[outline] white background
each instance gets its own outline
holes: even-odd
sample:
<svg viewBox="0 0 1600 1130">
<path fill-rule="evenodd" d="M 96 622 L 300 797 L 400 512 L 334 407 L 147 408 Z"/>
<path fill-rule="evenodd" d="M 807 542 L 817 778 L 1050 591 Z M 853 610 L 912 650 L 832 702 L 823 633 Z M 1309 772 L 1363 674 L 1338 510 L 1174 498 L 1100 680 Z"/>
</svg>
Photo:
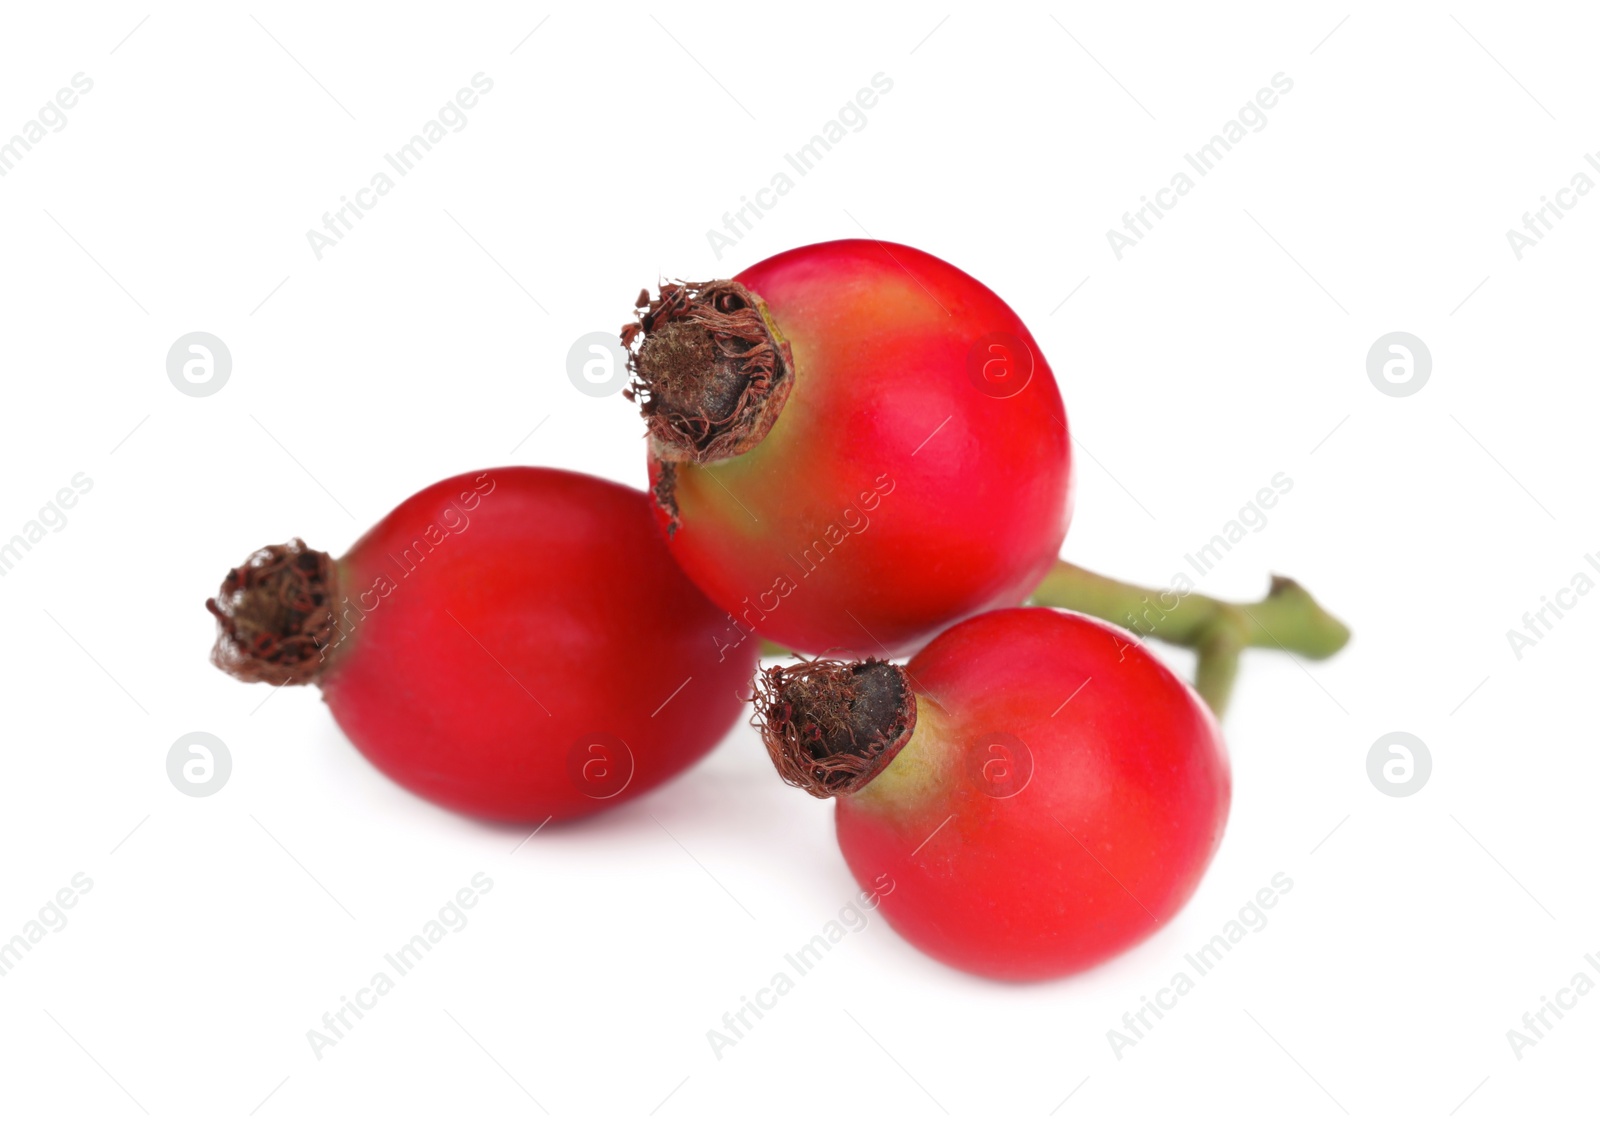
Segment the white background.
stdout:
<svg viewBox="0 0 1600 1130">
<path fill-rule="evenodd" d="M 78 71 L 95 87 L 0 183 L 4 392 L 0 541 L 82 471 L 94 487 L 0 584 L 6 771 L 0 797 L 0 935 L 10 936 L 78 871 L 95 887 L 0 984 L 0 1117 L 9 1125 L 284 1125 L 652 1121 L 666 1124 L 1020 1122 L 1162 1125 L 1198 1116 L 1239 1125 L 1502 1124 L 1592 1112 L 1600 994 L 1586 998 L 1519 1062 L 1505 1036 L 1600 950 L 1595 884 L 1595 635 L 1600 596 L 1590 595 L 1518 659 L 1505 635 L 1600 552 L 1594 504 L 1594 270 L 1600 199 L 1587 197 L 1519 262 L 1505 237 L 1600 144 L 1593 26 L 1576 7 L 1251 5 L 1208 14 L 1159 6 L 881 10 L 861 4 L 432 13 L 271 2 L 256 8 L 12 5 L 0 30 L 0 138 L 19 128 Z M 1027 320 L 1059 375 L 1078 449 L 1078 509 L 1066 552 L 1087 566 L 1162 585 L 1280 470 L 1295 486 L 1202 587 L 1253 599 L 1272 570 L 1298 577 L 1356 629 L 1353 645 L 1325 665 L 1251 653 L 1227 725 L 1237 785 L 1226 840 L 1192 904 L 1156 938 L 1088 975 L 1020 989 L 976 981 L 924 959 L 874 915 L 718 1062 L 705 1037 L 854 895 L 824 804 L 781 785 L 742 724 L 701 767 L 642 801 L 529 841 L 436 810 L 385 781 L 344 741 L 314 691 L 238 685 L 209 667 L 205 598 L 250 548 L 296 535 L 336 553 L 411 491 L 452 472 L 527 460 L 644 484 L 640 422 L 623 399 L 582 396 L 565 376 L 572 341 L 622 323 L 641 284 L 726 274 L 792 245 L 865 234 L 921 246 L 987 281 Z M 478 871 L 495 883 L 469 919 L 319 1063 L 305 1037 Z M 1278 871 L 1295 889 L 1142 1043 L 1117 1060 L 1105 1037 Z M 478 71 L 495 89 L 348 237 L 317 260 L 305 237 Z M 1105 237 L 1279 71 L 1295 83 L 1267 120 L 1120 262 Z M 895 84 L 867 119 L 719 262 L 705 237 L 879 71 Z M 182 796 L 164 771 L 173 739 L 201 729 L 228 743 L 234 775 L 215 797 Z M 197 329 L 228 343 L 234 371 L 216 396 L 183 396 L 166 377 L 168 346 Z M 1417 795 L 1394 800 L 1367 779 L 1368 747 L 1398 729 L 1428 744 L 1434 772 Z M 1429 344 L 1433 375 L 1415 396 L 1385 396 L 1367 379 L 1367 349 L 1395 329 Z"/>
</svg>

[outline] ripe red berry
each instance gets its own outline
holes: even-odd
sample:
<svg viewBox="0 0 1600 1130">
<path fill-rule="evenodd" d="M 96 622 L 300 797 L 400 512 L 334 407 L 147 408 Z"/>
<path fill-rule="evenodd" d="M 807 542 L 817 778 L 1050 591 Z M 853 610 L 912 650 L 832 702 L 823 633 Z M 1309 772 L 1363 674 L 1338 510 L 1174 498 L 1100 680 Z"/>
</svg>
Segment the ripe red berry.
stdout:
<svg viewBox="0 0 1600 1130">
<path fill-rule="evenodd" d="M 1056 558 L 1070 515 L 1070 444 L 1056 379 L 1025 325 L 996 294 L 952 265 L 912 248 L 867 240 L 844 240 L 795 249 L 761 262 L 728 281 L 664 285 L 657 299 L 641 294 L 637 322 L 622 331 L 649 435 L 653 496 L 675 560 L 732 619 L 722 639 L 729 646 L 755 634 L 807 652 L 904 653 L 958 618 L 1025 599 Z"/>
<path fill-rule="evenodd" d="M 1130 635 L 1086 617 L 1037 607 L 990 612 L 946 630 L 906 664 L 820 660 L 764 672 L 757 700 L 759 727 L 784 779 L 818 796 L 836 796 L 837 839 L 863 890 L 892 879 L 895 893 L 880 904 L 887 921 L 919 949 L 959 969 L 1003 980 L 1045 979 L 1081 970 L 1127 949 L 1172 918 L 1195 890 L 1222 836 L 1230 801 L 1230 773 L 1216 721 L 1194 693 Z"/>
<path fill-rule="evenodd" d="M 214 662 L 245 682 L 318 683 L 341 728 L 373 764 L 401 785 L 448 808 L 483 818 L 525 822 L 581 816 L 640 795 L 688 767 L 711 749 L 737 719 L 756 650 L 722 656 L 712 638 L 725 619 L 678 570 L 663 547 L 643 493 L 587 476 L 551 469 L 512 467 L 449 478 L 414 494 L 336 560 L 296 542 L 264 548 L 230 573 L 210 608 L 220 622 Z"/>
</svg>

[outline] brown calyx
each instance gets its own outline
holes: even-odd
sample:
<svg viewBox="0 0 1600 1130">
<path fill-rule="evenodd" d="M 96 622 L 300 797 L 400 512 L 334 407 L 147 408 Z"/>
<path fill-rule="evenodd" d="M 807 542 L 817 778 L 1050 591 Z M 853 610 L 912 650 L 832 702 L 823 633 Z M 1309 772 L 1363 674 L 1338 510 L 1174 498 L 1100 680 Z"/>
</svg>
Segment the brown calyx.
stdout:
<svg viewBox="0 0 1600 1130">
<path fill-rule="evenodd" d="M 299 685 L 315 681 L 321 673 L 326 651 L 336 631 L 337 572 L 334 558 L 295 539 L 285 544 L 267 546 L 253 553 L 244 564 L 229 571 L 216 598 L 207 600 L 206 607 L 218 620 L 218 635 L 212 654 L 212 663 L 241 681 Z"/>
<path fill-rule="evenodd" d="M 639 403 L 656 456 L 666 462 L 708 463 L 749 451 L 768 433 L 789 393 L 794 371 L 791 351 L 757 295 L 736 281 L 718 280 L 702 283 L 664 283 L 655 299 L 642 290 L 636 304 L 636 319 L 620 332 L 635 380 L 625 394 Z"/>
<path fill-rule="evenodd" d="M 756 724 L 779 775 L 788 783 L 820 798 L 852 793 L 862 788 L 882 771 L 913 734 L 917 714 L 916 700 L 902 667 L 882 660 L 844 661 L 817 659 L 785 667 L 773 667 L 760 673 L 753 696 Z"/>
</svg>

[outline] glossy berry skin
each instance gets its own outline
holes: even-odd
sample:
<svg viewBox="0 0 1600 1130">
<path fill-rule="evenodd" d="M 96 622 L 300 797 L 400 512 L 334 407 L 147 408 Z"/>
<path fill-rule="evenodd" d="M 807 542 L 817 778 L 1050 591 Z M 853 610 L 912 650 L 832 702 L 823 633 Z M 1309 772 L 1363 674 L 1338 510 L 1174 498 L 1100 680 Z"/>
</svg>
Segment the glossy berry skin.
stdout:
<svg viewBox="0 0 1600 1130">
<path fill-rule="evenodd" d="M 1192 895 L 1223 835 L 1232 785 L 1224 746 L 1213 716 L 1188 686 L 1128 634 L 1086 617 L 1039 608 L 993 611 L 940 634 L 906 666 L 919 706 L 914 735 L 880 774 L 859 791 L 838 798 L 837 836 L 852 872 L 866 890 L 890 876 L 895 888 L 880 909 L 897 931 L 929 955 L 962 970 L 1007 981 L 1053 978 L 1087 968 L 1127 949 L 1171 919 Z"/>
<path fill-rule="evenodd" d="M 746 453 L 707 464 L 674 463 L 677 514 L 669 548 L 686 573 L 737 622 L 737 629 L 801 651 L 904 655 L 958 618 L 1026 599 L 1057 556 L 1070 516 L 1070 445 L 1060 393 L 1044 356 L 1019 317 L 987 287 L 951 265 L 911 247 L 845 239 L 791 250 L 757 264 L 735 277 L 758 297 L 793 353 L 794 387 L 770 431 Z M 674 525 L 674 515 L 657 505 L 663 530 Z M 652 483 L 659 483 L 663 464 L 652 455 Z"/>
<path fill-rule="evenodd" d="M 341 634 L 332 646 L 320 686 L 340 726 L 373 765 L 411 791 L 453 810 L 492 820 L 530 822 L 583 816 L 641 795 L 692 765 L 722 738 L 741 712 L 740 698 L 756 662 L 754 646 L 720 655 L 711 638 L 725 617 L 695 589 L 667 555 L 642 492 L 583 475 L 552 469 L 512 467 L 459 476 L 430 486 L 405 501 L 358 541 L 339 562 Z"/>
</svg>

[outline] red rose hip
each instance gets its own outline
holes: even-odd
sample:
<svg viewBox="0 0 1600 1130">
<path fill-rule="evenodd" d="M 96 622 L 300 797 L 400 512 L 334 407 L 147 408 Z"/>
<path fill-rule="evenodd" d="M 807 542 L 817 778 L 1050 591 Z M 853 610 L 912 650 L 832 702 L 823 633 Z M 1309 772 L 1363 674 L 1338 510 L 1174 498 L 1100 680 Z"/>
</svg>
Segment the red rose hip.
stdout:
<svg viewBox="0 0 1600 1130">
<path fill-rule="evenodd" d="M 587 476 L 551 469 L 511 467 L 458 476 L 430 486 L 403 502 L 336 561 L 297 542 L 265 548 L 230 573 L 211 609 L 220 623 L 214 661 L 246 682 L 317 683 L 342 730 L 371 762 L 401 785 L 449 809 L 488 819 L 520 822 L 579 817 L 640 795 L 688 767 L 711 749 L 737 719 L 756 653 L 720 655 L 712 637 L 726 619 L 675 566 L 662 544 L 643 493 Z"/>
<path fill-rule="evenodd" d="M 845 240 L 794 249 L 757 264 L 732 279 L 700 284 L 665 284 L 656 300 L 641 294 L 637 321 L 623 332 L 648 433 L 655 510 L 676 561 L 732 619 L 721 637 L 729 647 L 757 635 L 806 652 L 906 653 L 955 619 L 1024 600 L 1049 569 L 1064 538 L 1070 511 L 1070 442 L 1054 375 L 1025 325 L 997 295 L 962 271 L 917 249 L 870 240 Z"/>
<path fill-rule="evenodd" d="M 757 721 L 781 775 L 816 796 L 835 796 L 839 846 L 863 890 L 892 879 L 895 893 L 880 908 L 895 929 L 924 952 L 959 969 L 1005 981 L 1053 978 L 1087 968 L 1134 945 L 1172 918 L 1195 890 L 1222 836 L 1230 801 L 1230 772 L 1217 723 L 1195 693 L 1127 633 L 1086 617 L 1038 607 L 983 614 L 943 632 L 906 664 L 820 660 L 762 674 Z"/>
</svg>

